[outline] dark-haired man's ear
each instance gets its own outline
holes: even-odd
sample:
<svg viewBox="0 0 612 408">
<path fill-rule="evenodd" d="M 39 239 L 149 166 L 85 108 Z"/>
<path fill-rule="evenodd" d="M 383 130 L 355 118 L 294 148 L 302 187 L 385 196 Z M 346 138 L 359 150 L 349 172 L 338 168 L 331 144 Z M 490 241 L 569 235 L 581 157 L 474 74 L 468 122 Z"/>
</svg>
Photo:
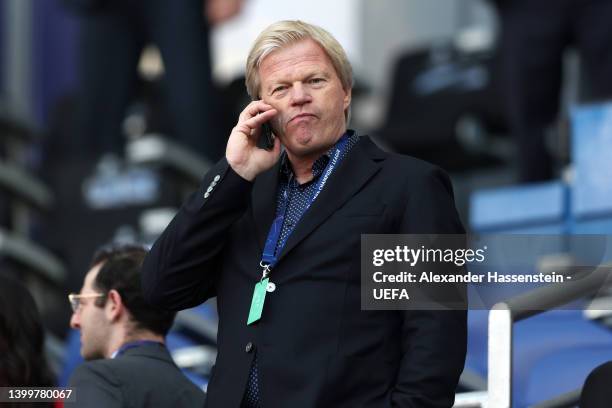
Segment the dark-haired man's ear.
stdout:
<svg viewBox="0 0 612 408">
<path fill-rule="evenodd" d="M 105 315 L 109 321 L 114 322 L 118 320 L 122 315 L 126 311 L 120 294 L 114 289 L 108 291 L 106 304 L 105 309 Z"/>
</svg>

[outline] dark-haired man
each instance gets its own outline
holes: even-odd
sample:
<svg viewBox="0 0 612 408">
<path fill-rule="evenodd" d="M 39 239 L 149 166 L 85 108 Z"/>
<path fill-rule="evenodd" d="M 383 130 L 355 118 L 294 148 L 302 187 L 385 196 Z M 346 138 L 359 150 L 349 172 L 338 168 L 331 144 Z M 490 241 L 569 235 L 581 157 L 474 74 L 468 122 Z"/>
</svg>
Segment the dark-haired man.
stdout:
<svg viewBox="0 0 612 408">
<path fill-rule="evenodd" d="M 70 386 L 77 390 L 76 406 L 99 407 L 195 407 L 204 405 L 204 393 L 186 378 L 174 363 L 165 345 L 165 337 L 173 322 L 175 313 L 157 310 L 145 304 L 141 294 L 140 277 L 141 266 L 146 253 L 145 249 L 135 246 L 106 247 L 98 251 L 94 257 L 80 293 L 69 296 L 73 312 L 70 325 L 81 332 L 81 354 L 88 362 L 76 369 L 70 380 Z"/>
</svg>

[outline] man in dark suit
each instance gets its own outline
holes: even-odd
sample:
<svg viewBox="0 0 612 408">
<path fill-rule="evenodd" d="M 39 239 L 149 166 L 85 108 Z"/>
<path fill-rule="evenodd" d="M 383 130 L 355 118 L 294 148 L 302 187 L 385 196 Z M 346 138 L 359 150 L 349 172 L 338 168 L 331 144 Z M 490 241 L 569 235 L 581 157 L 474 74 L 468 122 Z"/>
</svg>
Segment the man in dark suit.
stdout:
<svg viewBox="0 0 612 408">
<path fill-rule="evenodd" d="M 228 140 L 226 155 L 205 177 L 201 189 L 190 197 L 150 251 L 143 265 L 143 292 L 150 303 L 173 310 L 190 307 L 216 295 L 219 314 L 218 357 L 208 388 L 207 406 L 212 408 L 263 407 L 451 407 L 466 353 L 466 311 L 363 311 L 360 306 L 360 233 L 463 233 L 463 229 L 455 209 L 449 178 L 438 168 L 416 159 L 382 152 L 369 139 L 347 129 L 352 83 L 351 67 L 342 46 L 324 29 L 298 21 L 283 21 L 266 28 L 257 39 L 247 60 L 247 88 L 254 101 L 243 110 Z M 264 122 L 268 122 L 276 137 L 270 150 L 257 147 Z"/>
<path fill-rule="evenodd" d="M 69 298 L 74 312 L 71 321 L 71 327 L 81 330 L 81 354 L 88 362 L 78 367 L 71 377 L 70 384 L 76 391 L 75 407 L 195 407 L 204 405 L 205 394 L 186 378 L 174 363 L 164 343 L 164 339 L 174 320 L 174 313 L 155 309 L 147 305 L 142 298 L 140 282 L 140 271 L 146 252 L 143 248 L 134 246 L 102 248 L 94 257 L 91 270 L 87 274 L 80 294 L 71 294 Z"/>
</svg>

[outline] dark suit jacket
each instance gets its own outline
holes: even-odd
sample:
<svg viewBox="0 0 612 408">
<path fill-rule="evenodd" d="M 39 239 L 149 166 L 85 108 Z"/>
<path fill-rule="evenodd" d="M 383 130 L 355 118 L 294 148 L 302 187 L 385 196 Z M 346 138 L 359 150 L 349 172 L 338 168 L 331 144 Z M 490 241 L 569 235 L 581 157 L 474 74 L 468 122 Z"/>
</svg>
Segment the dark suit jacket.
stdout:
<svg viewBox="0 0 612 408">
<path fill-rule="evenodd" d="M 207 406 L 213 408 L 235 408 L 240 406 L 255 350 L 258 356 L 259 382 L 263 407 L 450 407 L 464 362 L 466 349 L 466 312 L 362 311 L 360 300 L 360 233 L 463 233 L 463 228 L 455 209 L 449 179 L 441 170 L 417 159 L 383 152 L 364 136 L 353 148 L 330 177 L 321 193 L 290 236 L 271 275 L 277 291 L 267 294 L 262 319 L 251 327 L 246 325 L 254 284 L 261 278 L 260 257 L 274 213 L 280 163 L 251 183 L 241 178 L 222 159 L 205 177 L 201 188 L 190 197 L 153 247 L 144 263 L 143 288 L 146 299 L 153 304 L 175 310 L 194 306 L 213 296 L 218 296 L 219 324 L 217 362 L 209 384 Z"/>
<path fill-rule="evenodd" d="M 102 408 L 121 407 L 169 407 L 173 408 L 188 407 L 203 407 L 205 402 L 205 393 L 187 379 L 175 364 L 166 348 L 155 345 L 144 345 L 138 347 L 127 349 L 124 354 L 114 359 L 103 359 L 86 362 L 77 368 L 71 376 L 69 386 L 75 388 L 76 402 L 66 405 L 74 408 L 81 407 L 98 407 Z"/>
<path fill-rule="evenodd" d="M 612 393 L 610 390 L 610 385 L 612 382 L 612 362 L 607 362 L 595 368 L 588 376 L 583 387 L 581 394 L 579 408 L 606 408 L 610 407 L 612 398 Z"/>
</svg>

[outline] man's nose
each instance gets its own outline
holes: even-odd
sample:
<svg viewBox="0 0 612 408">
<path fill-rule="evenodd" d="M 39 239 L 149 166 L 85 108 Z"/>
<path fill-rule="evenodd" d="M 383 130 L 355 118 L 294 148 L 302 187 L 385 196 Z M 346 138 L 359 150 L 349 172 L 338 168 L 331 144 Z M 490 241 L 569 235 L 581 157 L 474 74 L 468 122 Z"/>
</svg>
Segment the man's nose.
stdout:
<svg viewBox="0 0 612 408">
<path fill-rule="evenodd" d="M 70 321 L 70 327 L 74 329 L 80 329 L 80 317 L 78 311 L 72 314 Z"/>
<path fill-rule="evenodd" d="M 310 102 L 311 98 L 310 94 L 305 86 L 300 82 L 294 84 L 291 88 L 291 99 L 292 105 L 301 105 Z"/>
</svg>

